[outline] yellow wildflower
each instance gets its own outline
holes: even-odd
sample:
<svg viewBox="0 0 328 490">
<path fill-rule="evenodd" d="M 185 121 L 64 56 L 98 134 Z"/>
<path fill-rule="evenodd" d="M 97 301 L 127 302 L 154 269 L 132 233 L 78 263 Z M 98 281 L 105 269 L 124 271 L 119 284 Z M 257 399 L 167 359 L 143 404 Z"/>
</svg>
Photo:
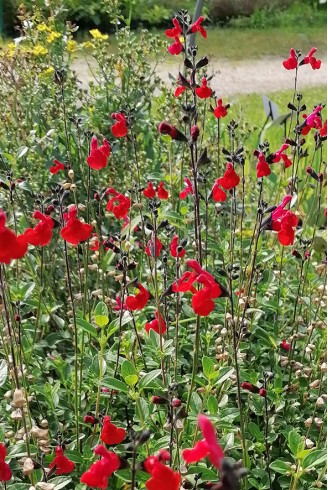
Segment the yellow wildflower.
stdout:
<svg viewBox="0 0 328 490">
<path fill-rule="evenodd" d="M 47 48 L 46 48 L 39 44 L 38 44 L 32 49 L 31 53 L 35 56 L 42 56 L 47 54 L 48 52 Z"/>
<path fill-rule="evenodd" d="M 52 43 L 57 39 L 61 37 L 61 33 L 60 33 L 56 31 L 51 31 L 46 40 L 48 44 L 49 43 Z"/>
<path fill-rule="evenodd" d="M 37 25 L 37 30 L 40 32 L 50 32 L 51 30 L 45 23 L 41 23 Z"/>
<path fill-rule="evenodd" d="M 106 40 L 108 39 L 108 35 L 107 34 L 103 34 L 97 29 L 93 29 L 89 31 L 92 37 L 97 40 Z"/>
<path fill-rule="evenodd" d="M 16 48 L 16 47 L 15 43 L 9 43 L 7 47 L 7 53 L 8 57 L 12 58 L 15 52 Z"/>
<path fill-rule="evenodd" d="M 44 76 L 49 76 L 53 74 L 55 70 L 54 69 L 53 67 L 49 67 L 43 71 L 42 74 Z"/>
<path fill-rule="evenodd" d="M 71 53 L 75 52 L 78 48 L 77 42 L 73 40 L 68 40 L 67 45 L 67 50 L 70 54 Z"/>
<path fill-rule="evenodd" d="M 95 45 L 91 42 L 89 41 L 85 42 L 82 45 L 83 48 L 88 49 L 95 49 Z"/>
</svg>

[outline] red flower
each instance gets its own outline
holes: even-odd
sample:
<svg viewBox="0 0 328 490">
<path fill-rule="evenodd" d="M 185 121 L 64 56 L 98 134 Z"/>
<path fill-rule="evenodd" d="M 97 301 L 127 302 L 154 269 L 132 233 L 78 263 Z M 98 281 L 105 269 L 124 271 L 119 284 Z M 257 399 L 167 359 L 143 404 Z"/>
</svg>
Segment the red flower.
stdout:
<svg viewBox="0 0 328 490">
<path fill-rule="evenodd" d="M 218 184 L 220 184 L 225 190 L 229 190 L 235 187 L 239 184 L 240 180 L 239 176 L 238 176 L 233 167 L 232 163 L 228 162 L 227 162 L 226 166 L 226 170 L 222 178 L 218 179 Z"/>
<path fill-rule="evenodd" d="M 65 169 L 65 165 L 56 159 L 55 159 L 52 161 L 56 164 L 52 166 L 51 166 L 49 170 L 51 174 L 56 174 L 60 171 Z"/>
<path fill-rule="evenodd" d="M 139 291 L 140 292 L 135 295 L 130 295 L 126 298 L 126 302 L 125 303 L 127 308 L 133 311 L 135 310 L 139 310 L 143 309 L 146 305 L 150 297 L 150 293 L 147 289 L 143 287 L 141 283 L 137 283 L 136 287 Z"/>
<path fill-rule="evenodd" d="M 291 349 L 291 344 L 287 343 L 285 338 L 284 340 L 283 338 L 283 340 L 280 344 L 280 346 L 283 350 L 288 351 Z"/>
<path fill-rule="evenodd" d="M 99 249 L 99 241 L 98 237 L 96 233 L 95 232 L 92 236 L 91 241 L 90 239 L 89 245 L 90 251 L 98 251 Z"/>
<path fill-rule="evenodd" d="M 297 68 L 298 64 L 298 62 L 295 50 L 292 47 L 290 50 L 290 54 L 289 58 L 284 61 L 282 63 L 284 67 L 288 70 L 292 70 Z"/>
<path fill-rule="evenodd" d="M 155 318 L 151 321 L 146 323 L 145 328 L 145 329 L 147 333 L 152 329 L 158 333 L 160 335 L 164 334 L 167 330 L 165 322 L 162 316 L 156 310 L 155 314 Z"/>
<path fill-rule="evenodd" d="M 87 158 L 87 162 L 90 167 L 95 170 L 99 170 L 105 168 L 107 165 L 109 157 L 111 153 L 111 148 L 106 138 L 103 141 L 103 145 L 98 148 L 98 142 L 96 137 L 93 137 L 91 141 L 91 149 L 90 154 Z"/>
<path fill-rule="evenodd" d="M 289 148 L 289 144 L 285 143 L 284 143 L 278 151 L 271 155 L 270 154 L 270 159 L 272 162 L 273 163 L 279 163 L 283 156 L 283 152 L 288 148 Z"/>
<path fill-rule="evenodd" d="M 173 55 L 178 55 L 182 52 L 183 48 L 183 44 L 180 42 L 179 37 L 175 37 L 175 42 L 168 47 L 168 52 Z"/>
<path fill-rule="evenodd" d="M 157 457 L 151 456 L 145 463 L 145 468 L 148 473 L 150 473 L 151 477 L 145 484 L 147 490 L 180 490 L 181 479 L 180 474 L 176 472 L 169 467 L 160 462 Z"/>
<path fill-rule="evenodd" d="M 241 383 L 241 388 L 251 392 L 255 392 L 256 387 L 251 383 L 249 382 L 245 382 Z"/>
<path fill-rule="evenodd" d="M 164 200 L 168 199 L 169 195 L 169 193 L 164 187 L 165 183 L 164 182 L 160 182 L 157 187 L 157 195 L 159 199 Z"/>
<path fill-rule="evenodd" d="M 70 473 L 74 470 L 75 466 L 74 462 L 70 460 L 64 455 L 63 450 L 61 446 L 57 446 L 55 449 L 56 456 L 50 464 L 49 467 L 52 468 L 56 465 L 56 473 L 57 475 L 68 474 Z"/>
<path fill-rule="evenodd" d="M 6 452 L 6 446 L 2 443 L 0 441 L 0 482 L 6 482 L 10 480 L 12 476 L 12 473 L 8 463 L 5 462 Z"/>
<path fill-rule="evenodd" d="M 162 249 L 163 248 L 163 244 L 161 242 L 157 236 L 155 243 L 153 239 L 148 241 L 148 243 L 145 249 L 145 251 L 148 256 L 155 257 L 159 257 Z"/>
<path fill-rule="evenodd" d="M 170 247 L 170 252 L 173 258 L 174 257 L 182 258 L 184 257 L 186 253 L 186 249 L 182 248 L 184 247 L 179 247 L 182 249 L 179 251 L 177 250 L 179 246 L 179 240 L 178 235 L 174 235 L 171 242 Z"/>
<path fill-rule="evenodd" d="M 285 210 L 285 207 L 289 204 L 292 199 L 292 196 L 290 195 L 286 195 L 283 199 L 282 201 L 271 214 L 271 219 L 274 221 L 281 219 L 287 212 L 287 210 Z"/>
<path fill-rule="evenodd" d="M 113 188 L 109 188 L 106 192 L 106 196 L 111 194 L 115 196 L 109 200 L 106 206 L 106 210 L 113 213 L 117 219 L 124 219 L 127 215 L 131 206 L 131 202 L 129 198 L 118 192 Z"/>
<path fill-rule="evenodd" d="M 265 156 L 263 152 L 260 152 L 258 155 L 258 160 L 256 168 L 257 174 L 257 178 L 262 178 L 262 177 L 270 175 L 271 171 L 269 164 L 265 160 Z"/>
<path fill-rule="evenodd" d="M 186 90 L 188 89 L 184 86 L 178 86 L 175 91 L 174 94 L 175 97 L 178 97 Z"/>
<path fill-rule="evenodd" d="M 190 30 L 194 33 L 199 32 L 203 38 L 205 38 L 207 37 L 207 33 L 203 26 L 201 25 L 204 20 L 205 20 L 203 16 L 201 16 L 191 25 Z"/>
<path fill-rule="evenodd" d="M 222 448 L 218 443 L 214 427 L 208 418 L 205 415 L 201 414 L 198 417 L 198 424 L 202 432 L 204 439 L 197 442 L 193 449 L 186 449 L 182 451 L 182 455 L 186 462 L 189 463 L 197 462 L 202 459 L 203 459 L 209 455 L 210 460 L 213 465 L 220 470 L 221 468 L 222 461 L 224 458 L 224 453 Z"/>
<path fill-rule="evenodd" d="M 126 436 L 126 432 L 123 428 L 119 428 L 114 425 L 110 420 L 110 416 L 105 416 L 103 420 L 103 425 L 101 433 L 100 438 L 104 443 L 109 444 L 119 444 L 124 440 Z"/>
<path fill-rule="evenodd" d="M 204 316 L 208 316 L 213 310 L 215 308 L 215 304 L 210 295 L 210 288 L 205 288 L 200 290 L 192 296 L 192 306 L 193 310 L 196 315 Z"/>
<path fill-rule="evenodd" d="M 217 103 L 217 107 L 215 108 L 213 113 L 215 117 L 219 119 L 219 118 L 227 116 L 227 109 L 229 109 L 230 105 L 231 104 L 225 104 L 227 105 L 223 106 L 222 101 L 222 99 L 218 99 Z"/>
<path fill-rule="evenodd" d="M 32 245 L 37 246 L 44 246 L 48 244 L 51 240 L 52 236 L 52 231 L 54 224 L 53 219 L 49 216 L 43 214 L 38 210 L 34 212 L 33 217 L 41 221 L 33 228 L 29 228 L 25 230 L 24 235 L 27 242 Z"/>
<path fill-rule="evenodd" d="M 162 134 L 167 135 L 169 135 L 172 139 L 180 141 L 188 141 L 188 140 L 185 135 L 174 126 L 164 121 L 160 123 L 158 127 L 158 131 Z"/>
<path fill-rule="evenodd" d="M 143 190 L 143 195 L 147 198 L 151 199 L 156 197 L 156 190 L 154 188 L 152 183 L 150 182 L 148 182 L 147 188 Z"/>
<path fill-rule="evenodd" d="M 227 198 L 226 194 L 219 186 L 219 179 L 217 179 L 214 184 L 212 188 L 210 196 L 217 202 L 225 202 Z"/>
<path fill-rule="evenodd" d="M 185 292 L 190 291 L 194 293 L 198 292 L 197 291 L 193 286 L 193 284 L 196 280 L 197 276 L 196 272 L 186 271 L 176 282 L 172 284 L 172 288 L 173 292 Z"/>
<path fill-rule="evenodd" d="M 317 48 L 312 48 L 309 52 L 301 62 L 301 65 L 306 64 L 310 64 L 313 70 L 318 69 L 320 69 L 321 65 L 321 60 L 316 59 L 313 55 L 317 50 Z"/>
<path fill-rule="evenodd" d="M 272 227 L 273 231 L 278 231 L 278 239 L 281 244 L 285 246 L 291 245 L 294 243 L 295 233 L 294 229 L 298 223 L 298 218 L 294 213 L 290 211 L 286 211 L 286 212 L 282 218 L 273 222 Z"/>
<path fill-rule="evenodd" d="M 96 418 L 91 415 L 86 415 L 83 420 L 84 422 L 85 423 L 93 425 L 97 424 L 97 422 Z"/>
<path fill-rule="evenodd" d="M 82 223 L 77 217 L 77 207 L 75 206 L 69 207 L 67 219 L 64 227 L 62 228 L 60 233 L 63 239 L 69 243 L 76 245 L 84 241 L 88 240 L 91 235 L 93 227 L 89 224 Z"/>
<path fill-rule="evenodd" d="M 206 77 L 203 77 L 201 82 L 202 84 L 201 86 L 196 88 L 195 90 L 196 94 L 199 98 L 204 99 L 211 97 L 212 93 L 212 89 L 207 85 L 207 81 Z"/>
<path fill-rule="evenodd" d="M 101 459 L 92 464 L 90 468 L 82 475 L 80 481 L 88 485 L 88 486 L 98 488 L 103 490 L 107 489 L 108 485 L 108 480 L 113 473 L 120 467 L 120 460 L 118 456 L 114 453 L 106 450 L 106 448 L 102 445 L 98 445 L 94 450 L 94 454 L 101 456 Z"/>
<path fill-rule="evenodd" d="M 28 244 L 24 235 L 16 236 L 13 231 L 6 227 L 6 216 L 4 212 L 0 209 L 0 263 L 8 264 L 14 259 L 18 259 L 23 257 L 27 253 Z"/>
<path fill-rule="evenodd" d="M 172 21 L 174 28 L 166 30 L 165 35 L 170 38 L 174 38 L 178 36 L 182 33 L 182 29 L 177 18 L 173 18 Z"/>
<path fill-rule="evenodd" d="M 315 108 L 312 113 L 308 116 L 307 116 L 305 121 L 306 125 L 311 127 L 312 128 L 316 126 L 317 123 L 318 125 L 318 113 L 324 108 L 320 105 L 316 107 Z"/>
<path fill-rule="evenodd" d="M 124 114 L 122 113 L 114 113 L 110 116 L 117 121 L 113 126 L 112 125 L 111 131 L 114 136 L 119 138 L 121 137 L 125 137 L 127 133 L 128 129 L 126 123 L 126 119 Z"/>
<path fill-rule="evenodd" d="M 320 137 L 323 138 L 327 138 L 327 118 L 324 124 L 320 130 Z"/>
<path fill-rule="evenodd" d="M 186 198 L 189 194 L 193 195 L 194 193 L 193 187 L 191 182 L 189 178 L 184 178 L 184 181 L 186 185 L 185 189 L 180 192 L 179 197 L 181 200 Z"/>
</svg>

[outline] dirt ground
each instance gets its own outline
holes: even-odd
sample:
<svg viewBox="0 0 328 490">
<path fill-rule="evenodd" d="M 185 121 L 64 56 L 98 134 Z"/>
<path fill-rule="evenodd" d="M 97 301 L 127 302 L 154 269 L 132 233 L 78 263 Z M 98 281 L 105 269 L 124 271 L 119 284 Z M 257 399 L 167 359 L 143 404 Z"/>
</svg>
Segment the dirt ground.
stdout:
<svg viewBox="0 0 328 490">
<path fill-rule="evenodd" d="M 231 62 L 227 60 L 216 60 L 211 62 L 209 73 L 215 75 L 211 81 L 211 86 L 219 96 L 225 97 L 239 94 L 262 93 L 264 94 L 293 88 L 294 82 L 295 71 L 288 71 L 283 68 L 281 60 L 274 58 L 264 58 L 266 59 L 235 61 Z M 308 65 L 301 67 L 299 73 L 298 89 L 326 85 L 327 81 L 327 63 L 324 59 L 320 70 L 314 70 Z M 86 88 L 92 76 L 84 59 L 77 59 L 74 63 L 74 68 L 82 85 Z M 157 74 L 166 82 L 170 84 L 168 73 L 171 73 L 175 78 L 179 70 L 179 64 L 170 63 L 161 65 L 156 68 Z"/>
</svg>

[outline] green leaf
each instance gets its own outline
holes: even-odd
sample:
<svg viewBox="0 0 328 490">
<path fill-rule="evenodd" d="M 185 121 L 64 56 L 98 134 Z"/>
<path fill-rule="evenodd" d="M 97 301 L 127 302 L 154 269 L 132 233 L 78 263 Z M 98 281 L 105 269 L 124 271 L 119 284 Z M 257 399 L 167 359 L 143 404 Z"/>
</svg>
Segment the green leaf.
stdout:
<svg viewBox="0 0 328 490">
<path fill-rule="evenodd" d="M 17 159 L 19 159 L 26 155 L 29 149 L 27 146 L 23 146 L 21 147 L 17 150 L 17 154 L 16 155 Z"/>
<path fill-rule="evenodd" d="M 273 346 L 276 350 L 277 346 L 277 345 L 273 337 L 266 331 L 260 327 L 256 327 L 254 334 L 257 338 L 261 339 L 266 346 L 271 347 Z"/>
<path fill-rule="evenodd" d="M 152 386 L 152 382 L 161 374 L 161 369 L 157 369 L 148 373 L 142 378 L 141 379 L 138 386 L 139 386 L 139 390 L 150 387 Z"/>
<path fill-rule="evenodd" d="M 128 387 L 121 381 L 114 378 L 108 378 L 102 382 L 102 385 L 109 388 L 126 393 L 130 392 L 129 391 Z"/>
<path fill-rule="evenodd" d="M 134 386 L 138 382 L 138 378 L 139 379 L 137 374 L 133 374 L 126 376 L 124 379 L 127 385 L 130 386 Z"/>
<path fill-rule="evenodd" d="M 303 459 L 302 466 L 304 468 L 308 468 L 317 466 L 321 466 L 326 460 L 327 455 L 326 454 L 326 450 L 314 450 Z"/>
<path fill-rule="evenodd" d="M 59 476 L 60 477 L 56 477 L 50 480 L 49 479 L 49 483 L 55 484 L 54 490 L 59 490 L 67 486 L 72 480 L 72 478 Z"/>
<path fill-rule="evenodd" d="M 216 397 L 212 395 L 209 395 L 207 402 L 207 408 L 211 415 L 214 415 L 218 413 L 218 402 Z"/>
<path fill-rule="evenodd" d="M 107 325 L 109 321 L 107 305 L 103 302 L 99 302 L 96 306 L 94 313 L 95 317 L 95 323 L 101 328 Z"/>
<path fill-rule="evenodd" d="M 303 450 L 304 446 L 304 442 L 302 436 L 295 430 L 293 430 L 288 433 L 288 446 L 295 457 L 298 457 L 298 454 Z"/>
<path fill-rule="evenodd" d="M 121 374 L 123 378 L 128 377 L 126 376 L 137 374 L 137 372 L 133 364 L 128 360 L 124 360 L 121 367 Z"/>
<path fill-rule="evenodd" d="M 225 382 L 233 373 L 234 372 L 234 368 L 227 366 L 225 366 L 220 369 L 218 373 L 218 377 L 215 384 L 221 384 Z"/>
<path fill-rule="evenodd" d="M 270 464 L 270 468 L 274 471 L 281 474 L 286 474 L 291 471 L 291 465 L 284 461 L 280 460 L 276 460 Z"/>
<path fill-rule="evenodd" d="M 95 327 L 85 320 L 81 318 L 77 318 L 76 320 L 78 327 L 79 327 L 83 330 L 91 335 L 96 338 L 98 338 L 98 336 L 97 331 Z"/>
<path fill-rule="evenodd" d="M 249 422 L 248 425 L 249 432 L 250 432 L 252 436 L 257 440 L 255 441 L 263 442 L 264 438 L 264 436 L 260 429 L 258 425 L 253 422 Z"/>
<path fill-rule="evenodd" d="M 7 364 L 5 360 L 1 360 L 0 365 L 0 387 L 4 384 L 7 378 L 8 368 L 7 369 Z"/>
<path fill-rule="evenodd" d="M 208 357 L 204 356 L 202 360 L 203 372 L 205 377 L 209 380 L 214 372 L 214 369 L 215 365 L 212 359 Z"/>
</svg>

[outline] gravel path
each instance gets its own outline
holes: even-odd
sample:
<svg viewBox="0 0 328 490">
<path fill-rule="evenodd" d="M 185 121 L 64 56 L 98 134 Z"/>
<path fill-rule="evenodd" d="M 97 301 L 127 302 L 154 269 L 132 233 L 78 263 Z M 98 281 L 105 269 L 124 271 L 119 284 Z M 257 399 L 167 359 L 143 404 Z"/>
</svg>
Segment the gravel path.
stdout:
<svg viewBox="0 0 328 490">
<path fill-rule="evenodd" d="M 281 60 L 274 58 L 268 58 L 264 59 L 236 61 L 220 60 L 211 61 L 209 73 L 214 75 L 210 85 L 220 96 L 225 97 L 239 94 L 262 93 L 268 93 L 288 89 L 292 89 L 294 85 L 294 71 L 287 71 L 282 66 Z M 309 65 L 301 67 L 299 71 L 299 77 L 298 86 L 299 90 L 308 87 L 313 87 L 326 85 L 327 81 L 327 63 L 324 59 L 320 70 L 313 70 Z M 74 63 L 74 67 L 83 86 L 86 87 L 92 77 L 84 60 L 78 58 Z M 172 63 L 168 64 L 165 63 L 157 67 L 157 73 L 165 82 L 170 83 L 168 74 L 170 73 L 176 78 L 180 65 Z"/>
</svg>

